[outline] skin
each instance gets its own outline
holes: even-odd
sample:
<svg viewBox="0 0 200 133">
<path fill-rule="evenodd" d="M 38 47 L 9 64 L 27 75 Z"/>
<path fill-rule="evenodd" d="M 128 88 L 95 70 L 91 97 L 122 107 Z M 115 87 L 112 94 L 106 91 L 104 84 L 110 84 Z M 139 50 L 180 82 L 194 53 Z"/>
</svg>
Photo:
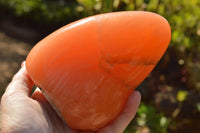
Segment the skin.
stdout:
<svg viewBox="0 0 200 133">
<path fill-rule="evenodd" d="M 60 133 L 123 133 L 123 132 L 135 115 L 141 100 L 141 96 L 139 92 L 135 91 L 131 94 L 127 102 L 126 106 L 120 115 L 114 120 L 106 126 L 96 131 L 80 131 L 69 128 L 65 122 L 61 120 L 44 96 L 41 91 L 37 88 L 30 97 L 30 93 L 34 84 L 30 78 L 25 67 L 24 61 L 20 70 L 16 73 L 11 82 L 8 86 L 1 100 L 1 129 L 2 133 Z"/>
</svg>

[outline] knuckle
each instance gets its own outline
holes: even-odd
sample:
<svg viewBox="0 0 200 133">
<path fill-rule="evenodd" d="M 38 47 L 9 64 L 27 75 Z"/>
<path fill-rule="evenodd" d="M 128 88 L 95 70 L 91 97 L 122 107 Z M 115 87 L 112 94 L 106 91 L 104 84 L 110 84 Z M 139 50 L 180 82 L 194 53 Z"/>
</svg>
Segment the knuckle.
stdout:
<svg viewBox="0 0 200 133">
<path fill-rule="evenodd" d="M 5 92 L 2 97 L 1 100 L 1 102 L 3 102 L 7 101 L 15 95 L 14 93 L 10 92 Z"/>
<path fill-rule="evenodd" d="M 24 79 L 24 76 L 22 75 L 17 74 L 13 76 L 12 81 L 19 81 Z"/>
</svg>

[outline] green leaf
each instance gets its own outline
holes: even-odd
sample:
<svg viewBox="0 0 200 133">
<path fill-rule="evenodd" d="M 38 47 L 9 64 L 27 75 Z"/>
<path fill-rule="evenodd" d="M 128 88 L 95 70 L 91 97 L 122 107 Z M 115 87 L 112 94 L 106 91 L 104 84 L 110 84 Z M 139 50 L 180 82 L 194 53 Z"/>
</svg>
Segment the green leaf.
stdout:
<svg viewBox="0 0 200 133">
<path fill-rule="evenodd" d="M 200 102 L 198 102 L 197 104 L 196 102 L 196 107 L 199 112 L 200 112 Z"/>
<path fill-rule="evenodd" d="M 105 12 L 111 12 L 113 8 L 113 0 L 102 0 L 102 10 Z"/>
<path fill-rule="evenodd" d="M 189 92 L 180 90 L 179 92 L 178 90 L 177 96 L 178 97 L 176 97 L 179 102 L 182 102 L 186 100 L 188 93 Z"/>
</svg>

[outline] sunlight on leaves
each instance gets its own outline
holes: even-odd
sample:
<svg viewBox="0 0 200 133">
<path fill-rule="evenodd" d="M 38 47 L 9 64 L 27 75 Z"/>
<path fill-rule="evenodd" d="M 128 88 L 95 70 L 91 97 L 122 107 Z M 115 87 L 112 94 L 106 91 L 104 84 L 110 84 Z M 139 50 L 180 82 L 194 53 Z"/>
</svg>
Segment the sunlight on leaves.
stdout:
<svg viewBox="0 0 200 133">
<path fill-rule="evenodd" d="M 182 102 L 186 100 L 188 93 L 189 92 L 185 91 L 179 90 L 181 91 L 178 91 L 176 99 L 180 102 Z"/>
</svg>

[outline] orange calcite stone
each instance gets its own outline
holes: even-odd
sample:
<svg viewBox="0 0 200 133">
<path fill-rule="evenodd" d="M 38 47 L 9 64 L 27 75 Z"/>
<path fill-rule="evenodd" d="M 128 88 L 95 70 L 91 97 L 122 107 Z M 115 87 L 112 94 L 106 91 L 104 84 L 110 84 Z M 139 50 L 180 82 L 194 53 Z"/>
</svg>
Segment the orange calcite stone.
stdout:
<svg viewBox="0 0 200 133">
<path fill-rule="evenodd" d="M 127 101 L 129 95 L 145 78 L 151 71 L 161 58 L 168 46 L 171 36 L 171 31 L 168 22 L 162 17 L 154 13 L 141 11 L 126 11 L 122 12 L 109 13 L 85 18 L 65 26 L 51 34 L 38 43 L 30 52 L 26 60 L 26 64 L 27 70 L 35 84 L 41 88 L 47 98 L 61 116 L 71 128 L 83 130 L 94 130 L 103 127 L 117 117 L 124 107 Z"/>
</svg>

